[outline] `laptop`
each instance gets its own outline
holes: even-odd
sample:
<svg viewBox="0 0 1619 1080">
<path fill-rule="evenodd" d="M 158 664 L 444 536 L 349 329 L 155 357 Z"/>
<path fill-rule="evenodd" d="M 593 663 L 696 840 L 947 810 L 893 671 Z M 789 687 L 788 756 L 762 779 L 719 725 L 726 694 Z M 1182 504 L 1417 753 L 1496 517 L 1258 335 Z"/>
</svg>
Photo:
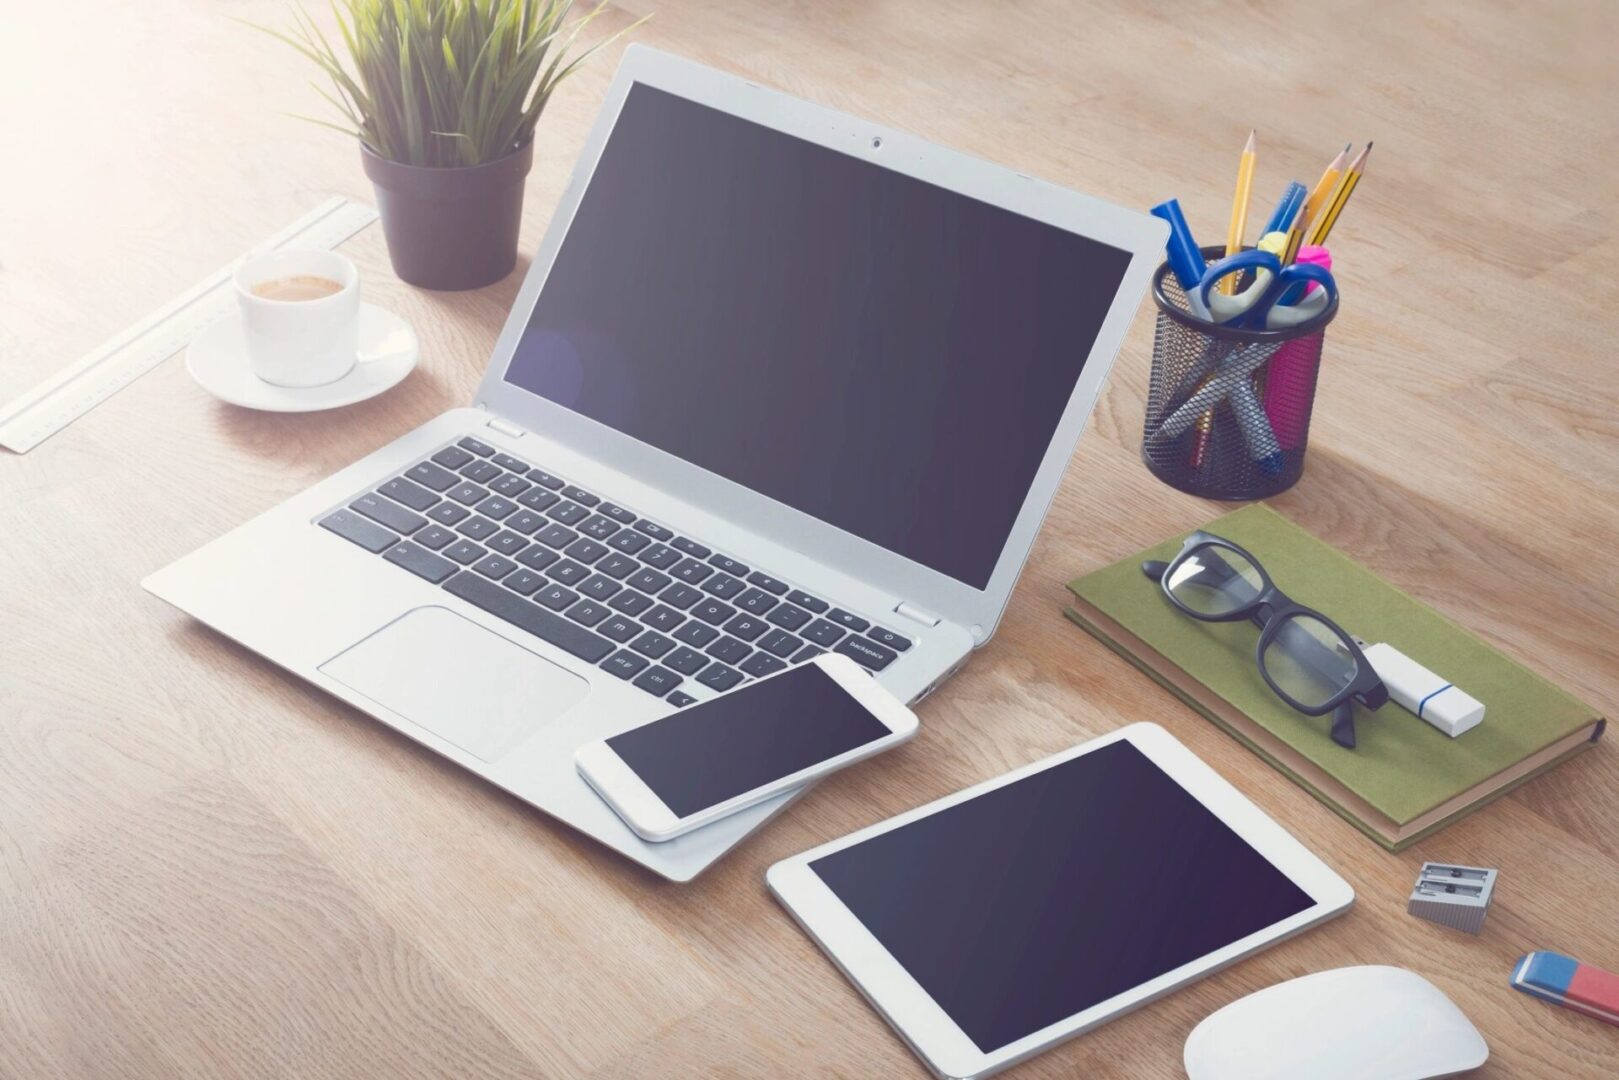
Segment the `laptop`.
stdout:
<svg viewBox="0 0 1619 1080">
<path fill-rule="evenodd" d="M 1162 222 L 638 45 L 627 51 L 474 397 L 145 579 L 149 592 L 461 766 L 671 880 L 690 880 L 790 801 L 795 792 L 663 844 L 641 841 L 576 773 L 576 748 L 830 650 L 852 657 L 904 701 L 921 700 L 990 639 L 1166 238 Z"/>
</svg>

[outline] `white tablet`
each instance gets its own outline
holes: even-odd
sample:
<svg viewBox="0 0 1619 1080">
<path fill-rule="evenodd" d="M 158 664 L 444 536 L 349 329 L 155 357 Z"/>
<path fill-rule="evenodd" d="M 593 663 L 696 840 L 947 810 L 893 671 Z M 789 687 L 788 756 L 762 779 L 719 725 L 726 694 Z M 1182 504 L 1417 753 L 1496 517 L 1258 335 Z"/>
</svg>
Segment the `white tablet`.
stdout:
<svg viewBox="0 0 1619 1080">
<path fill-rule="evenodd" d="M 985 1077 L 1348 909 L 1354 898 L 1350 886 L 1158 725 L 1138 723 L 778 863 L 766 875 L 774 894 L 939 1077 Z"/>
</svg>

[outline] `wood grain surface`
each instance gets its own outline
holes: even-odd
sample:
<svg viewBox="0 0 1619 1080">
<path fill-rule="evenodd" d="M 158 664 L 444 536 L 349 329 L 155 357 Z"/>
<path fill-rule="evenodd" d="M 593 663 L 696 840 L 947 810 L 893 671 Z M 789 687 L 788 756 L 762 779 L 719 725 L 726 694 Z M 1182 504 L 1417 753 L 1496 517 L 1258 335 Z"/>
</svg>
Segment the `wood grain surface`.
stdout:
<svg viewBox="0 0 1619 1080">
<path fill-rule="evenodd" d="M 470 396 L 523 270 L 478 293 L 427 293 L 397 283 L 375 226 L 348 243 L 371 299 L 409 318 L 425 347 L 421 369 L 381 399 L 329 414 L 268 416 L 215 403 L 172 360 L 28 455 L 0 459 L 0 1075 L 11 1077 L 910 1076 L 922 1071 L 903 1044 L 767 895 L 761 874 L 772 861 L 1132 721 L 1159 721 L 1344 875 L 1359 894 L 1352 913 L 1025 1064 L 1020 1077 L 1175 1077 L 1185 1036 L 1210 1011 L 1277 980 L 1343 964 L 1390 963 L 1414 968 L 1453 997 L 1489 1039 L 1488 1077 L 1608 1076 L 1619 1068 L 1619 1030 L 1523 997 L 1505 983 L 1517 955 L 1546 947 L 1619 969 L 1619 765 L 1611 745 L 1586 755 L 1397 857 L 1383 851 L 1062 618 L 1063 581 L 1220 512 L 1154 482 L 1137 459 L 1152 323 L 1143 305 L 995 640 L 922 709 L 923 733 L 905 748 L 830 780 L 691 886 L 669 885 L 238 648 L 138 590 L 140 577 Z M 1618 10 L 1608 3 L 1102 4 L 1084 0 L 625 0 L 602 17 L 614 27 L 656 7 L 639 39 L 1132 207 L 1177 195 L 1205 239 L 1223 234 L 1238 150 L 1250 125 L 1259 128 L 1258 206 L 1295 175 L 1309 183 L 1344 141 L 1377 140 L 1370 169 L 1334 235 L 1344 308 L 1329 334 L 1306 477 L 1275 507 L 1611 716 L 1619 696 L 1619 315 L 1612 275 L 1619 263 Z M 280 0 L 6 1 L 0 7 L 0 401 L 9 399 L 332 194 L 371 199 L 352 143 L 285 114 L 321 111 L 306 61 L 232 19 L 283 21 Z M 521 249 L 535 247 L 609 80 L 617 47 L 563 86 L 543 120 Z M 1477 940 L 1406 916 L 1403 903 L 1424 858 L 1501 868 L 1488 927 Z"/>
</svg>

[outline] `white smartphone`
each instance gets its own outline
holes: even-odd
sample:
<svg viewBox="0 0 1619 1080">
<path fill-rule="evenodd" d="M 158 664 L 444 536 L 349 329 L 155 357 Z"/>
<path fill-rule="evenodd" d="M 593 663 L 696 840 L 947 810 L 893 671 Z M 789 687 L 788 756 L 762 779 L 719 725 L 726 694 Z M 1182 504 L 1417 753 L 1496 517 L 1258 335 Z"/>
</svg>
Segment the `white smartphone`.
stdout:
<svg viewBox="0 0 1619 1080">
<path fill-rule="evenodd" d="M 919 726 L 916 716 L 853 661 L 836 653 L 826 655 L 579 749 L 575 759 L 581 774 L 638 836 L 653 842 L 669 840 L 908 740 Z"/>
</svg>

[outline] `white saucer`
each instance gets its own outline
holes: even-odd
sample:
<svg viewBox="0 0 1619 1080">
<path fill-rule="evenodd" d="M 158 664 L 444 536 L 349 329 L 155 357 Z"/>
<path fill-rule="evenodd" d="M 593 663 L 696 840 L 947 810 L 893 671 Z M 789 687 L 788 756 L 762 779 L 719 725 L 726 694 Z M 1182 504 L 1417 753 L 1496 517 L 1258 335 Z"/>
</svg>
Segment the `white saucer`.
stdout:
<svg viewBox="0 0 1619 1080">
<path fill-rule="evenodd" d="M 418 341 L 411 327 L 401 317 L 381 308 L 362 302 L 359 317 L 359 358 L 348 374 L 328 384 L 304 388 L 279 387 L 263 381 L 251 372 L 246 353 L 246 342 L 239 313 L 233 311 L 206 327 L 193 339 L 186 356 L 186 369 L 201 387 L 224 402 L 243 407 L 274 412 L 304 412 L 331 409 L 367 400 L 395 386 L 415 368 L 419 353 Z"/>
</svg>

